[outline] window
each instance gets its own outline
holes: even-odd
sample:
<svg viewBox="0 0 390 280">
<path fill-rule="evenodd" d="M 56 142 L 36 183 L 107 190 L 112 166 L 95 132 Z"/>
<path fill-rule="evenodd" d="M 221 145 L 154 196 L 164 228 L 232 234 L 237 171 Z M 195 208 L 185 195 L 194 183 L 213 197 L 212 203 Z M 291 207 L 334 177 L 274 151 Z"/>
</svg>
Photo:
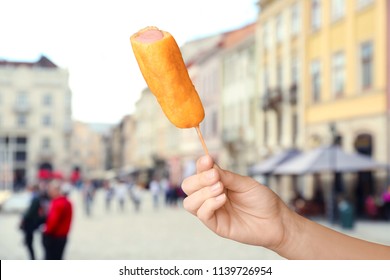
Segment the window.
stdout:
<svg viewBox="0 0 390 280">
<path fill-rule="evenodd" d="M 311 3 L 311 24 L 312 30 L 316 30 L 320 28 L 321 24 L 321 7 L 320 0 L 312 0 Z"/>
<path fill-rule="evenodd" d="M 356 0 L 357 2 L 357 8 L 363 8 L 368 5 L 372 3 L 374 1 L 372 0 Z"/>
<path fill-rule="evenodd" d="M 264 67 L 263 70 L 263 91 L 264 95 L 266 94 L 269 88 L 269 85 L 268 72 L 266 67 Z"/>
<path fill-rule="evenodd" d="M 281 89 L 283 86 L 283 69 L 282 62 L 279 62 L 277 65 L 277 87 Z"/>
<path fill-rule="evenodd" d="M 279 43 L 283 41 L 284 33 L 283 25 L 283 21 L 282 14 L 279 14 L 276 18 L 276 39 L 277 43 Z"/>
<path fill-rule="evenodd" d="M 291 8 L 291 34 L 294 35 L 298 34 L 300 30 L 300 23 L 299 12 L 299 8 L 298 3 L 295 3 Z"/>
<path fill-rule="evenodd" d="M 237 67 L 232 67 L 235 65 L 235 61 L 233 56 L 230 56 L 226 58 L 224 65 L 224 84 L 227 85 L 232 84 L 230 83 L 234 82 L 235 76 L 235 72 Z"/>
<path fill-rule="evenodd" d="M 17 117 L 17 125 L 19 128 L 23 128 L 26 127 L 27 123 L 27 119 L 25 114 L 18 114 Z"/>
<path fill-rule="evenodd" d="M 264 49 L 267 50 L 270 48 L 270 38 L 269 33 L 270 35 L 269 28 L 270 27 L 268 23 L 264 23 L 263 34 L 263 39 Z"/>
<path fill-rule="evenodd" d="M 21 162 L 22 160 L 22 162 L 26 161 L 27 157 L 27 155 L 25 151 L 16 151 L 14 155 L 15 155 L 15 160 Z"/>
<path fill-rule="evenodd" d="M 295 111 L 292 116 L 292 144 L 295 146 L 297 144 L 298 132 L 298 115 Z"/>
<path fill-rule="evenodd" d="M 334 53 L 332 60 L 332 90 L 335 97 L 339 97 L 343 95 L 345 90 L 345 57 L 344 52 L 339 52 L 335 54 Z"/>
<path fill-rule="evenodd" d="M 50 138 L 46 137 L 45 137 L 43 138 L 42 139 L 42 148 L 45 149 L 49 149 L 51 147 L 51 143 Z"/>
<path fill-rule="evenodd" d="M 43 105 L 47 106 L 51 106 L 53 102 L 52 97 L 52 96 L 49 92 L 47 95 L 46 93 L 43 97 L 43 100 L 42 101 Z"/>
<path fill-rule="evenodd" d="M 28 105 L 28 96 L 26 92 L 20 92 L 17 94 L 16 101 L 17 105 L 22 106 Z"/>
<path fill-rule="evenodd" d="M 277 120 L 277 142 L 280 146 L 282 142 L 283 132 L 283 118 L 280 112 L 277 112 L 276 116 Z"/>
<path fill-rule="evenodd" d="M 45 126 L 51 126 L 52 124 L 52 120 L 50 115 L 44 115 L 42 118 L 42 125 Z"/>
<path fill-rule="evenodd" d="M 16 140 L 17 145 L 23 147 L 25 147 L 27 143 L 27 138 L 25 137 L 17 137 Z"/>
<path fill-rule="evenodd" d="M 331 5 L 331 14 L 332 20 L 337 20 L 343 17 L 345 13 L 345 0 L 332 0 Z"/>
<path fill-rule="evenodd" d="M 298 61 L 297 57 L 293 57 L 291 61 L 291 84 L 295 84 L 296 85 L 298 84 L 299 76 L 299 68 Z"/>
<path fill-rule="evenodd" d="M 316 60 L 311 63 L 311 84 L 312 98 L 312 102 L 316 102 L 320 101 L 321 87 L 321 81 L 320 64 L 319 60 Z"/>
<path fill-rule="evenodd" d="M 361 80 L 362 85 L 361 85 L 363 89 L 368 89 L 372 87 L 373 79 L 373 47 L 372 42 L 366 42 L 360 45 L 360 60 L 361 76 L 360 80 Z"/>
</svg>

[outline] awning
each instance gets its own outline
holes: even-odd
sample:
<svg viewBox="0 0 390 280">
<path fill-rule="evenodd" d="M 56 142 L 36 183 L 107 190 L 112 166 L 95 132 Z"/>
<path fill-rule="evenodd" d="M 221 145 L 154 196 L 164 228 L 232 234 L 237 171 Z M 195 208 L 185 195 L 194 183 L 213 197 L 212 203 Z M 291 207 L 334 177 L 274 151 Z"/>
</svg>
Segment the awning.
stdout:
<svg viewBox="0 0 390 280">
<path fill-rule="evenodd" d="M 288 149 L 281 152 L 271 156 L 258 164 L 252 166 L 249 170 L 249 174 L 253 176 L 253 175 L 270 174 L 274 171 L 276 167 L 300 154 L 300 151 L 296 149 Z"/>
<path fill-rule="evenodd" d="M 349 172 L 368 171 L 387 167 L 387 165 L 378 162 L 367 156 L 356 153 L 353 154 L 344 152 L 339 146 L 325 146 L 301 154 L 275 168 L 274 174 L 297 175 L 325 172 Z"/>
<path fill-rule="evenodd" d="M 132 165 L 128 165 L 123 167 L 122 167 L 119 173 L 120 176 L 124 176 L 133 174 L 139 171 L 140 170 Z"/>
</svg>

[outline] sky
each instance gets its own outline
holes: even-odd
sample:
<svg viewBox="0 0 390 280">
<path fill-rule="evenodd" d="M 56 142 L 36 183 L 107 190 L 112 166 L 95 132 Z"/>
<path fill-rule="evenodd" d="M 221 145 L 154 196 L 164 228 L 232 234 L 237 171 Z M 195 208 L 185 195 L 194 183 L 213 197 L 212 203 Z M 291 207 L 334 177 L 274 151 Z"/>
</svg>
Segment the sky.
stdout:
<svg viewBox="0 0 390 280">
<path fill-rule="evenodd" d="M 189 41 L 240 27 L 254 21 L 257 16 L 256 0 L 94 0 L 69 0 L 63 1 L 41 0 L 0 0 L 0 59 L 20 61 L 35 61 L 43 54 L 59 66 L 69 71 L 69 84 L 73 95 L 72 106 L 74 119 L 91 123 L 118 123 L 124 115 L 134 112 L 135 104 L 146 85 L 133 55 L 129 39 L 132 34 L 147 26 L 155 26 L 172 34 L 180 46 Z"/>
</svg>

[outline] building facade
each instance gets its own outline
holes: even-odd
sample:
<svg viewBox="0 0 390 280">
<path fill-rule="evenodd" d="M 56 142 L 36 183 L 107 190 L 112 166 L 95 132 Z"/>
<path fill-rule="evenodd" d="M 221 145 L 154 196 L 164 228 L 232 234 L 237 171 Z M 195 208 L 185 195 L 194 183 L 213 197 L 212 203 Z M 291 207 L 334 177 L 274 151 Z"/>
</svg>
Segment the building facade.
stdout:
<svg viewBox="0 0 390 280">
<path fill-rule="evenodd" d="M 221 94 L 221 75 L 220 44 L 223 34 L 215 35 L 188 42 L 180 48 L 187 67 L 191 80 L 195 87 L 198 93 L 203 105 L 205 113 L 205 117 L 200 124 L 200 128 L 207 147 L 211 155 L 217 159 L 220 147 L 219 142 L 219 137 L 218 133 L 220 129 L 219 102 Z M 183 145 L 181 151 L 181 155 L 184 165 L 191 165 L 200 155 L 205 154 L 203 150 L 195 129 L 191 129 L 182 130 L 181 137 Z"/>
<path fill-rule="evenodd" d="M 367 155 L 381 162 L 387 162 L 389 140 L 386 132 L 387 124 L 386 108 L 387 96 L 387 67 L 386 63 L 388 59 L 386 30 L 387 14 L 387 1 L 383 0 L 333 1 L 325 1 L 314 0 L 306 1 L 304 7 L 307 20 L 304 31 L 307 36 L 306 40 L 305 63 L 305 109 L 306 136 L 311 146 L 335 143 L 335 136 L 339 145 L 348 152 L 356 152 Z M 376 195 L 384 186 L 385 174 L 368 172 L 359 172 L 355 189 L 358 213 L 363 211 L 365 198 L 370 195 Z"/>
<path fill-rule="evenodd" d="M 223 77 L 221 86 L 222 90 L 220 108 L 222 119 L 222 133 L 220 136 L 223 144 L 220 154 L 222 166 L 238 173 L 246 175 L 249 166 L 257 160 L 255 141 L 255 134 L 256 124 L 258 120 L 256 117 L 256 74 L 255 35 L 256 24 L 253 23 L 233 31 L 225 33 L 222 44 L 222 52 L 221 61 Z"/>
<path fill-rule="evenodd" d="M 27 183 L 31 183 L 37 180 L 38 171 L 43 168 L 60 171 L 65 174 L 69 174 L 71 169 L 70 150 L 70 140 L 72 129 L 72 119 L 71 101 L 72 95 L 68 82 L 69 75 L 67 70 L 59 67 L 47 58 L 43 56 L 35 62 L 20 62 L 0 60 L 0 165 L 2 169 L 1 173 L 8 172 L 7 183 L 10 177 L 15 188 L 23 188 Z"/>
<path fill-rule="evenodd" d="M 260 7 L 260 12 L 257 24 L 257 81 L 257 89 L 260 94 L 259 102 L 260 120 L 257 140 L 261 154 L 264 158 L 282 150 L 294 147 L 301 148 L 304 144 L 304 131 L 302 88 L 302 67 L 304 56 L 304 34 L 302 29 L 303 21 L 303 1 L 298 0 L 276 1 L 259 1 Z"/>
<path fill-rule="evenodd" d="M 142 92 L 140 97 L 136 104 L 136 108 L 133 117 L 134 121 L 133 140 L 132 144 L 133 150 L 132 163 L 134 167 L 140 175 L 138 179 L 145 183 L 153 176 L 166 176 L 166 173 L 180 165 L 179 155 L 181 143 L 179 139 L 180 135 L 180 130 L 173 125 L 166 117 L 163 112 L 155 97 L 147 87 Z M 176 175 L 170 178 L 179 182 L 181 178 Z"/>
<path fill-rule="evenodd" d="M 304 103 L 303 84 L 303 70 L 305 47 L 305 38 L 303 30 L 304 20 L 303 0 L 289 0 L 283 1 L 265 0 L 259 1 L 260 11 L 257 23 L 256 37 L 257 77 L 257 90 L 259 94 L 257 100 L 257 116 L 258 124 L 256 132 L 256 138 L 258 154 L 258 162 L 277 156 L 292 149 L 304 150 L 305 144 Z M 289 201 L 295 195 L 293 191 L 298 184 L 295 177 L 287 176 L 281 176 L 277 177 L 264 175 L 261 181 L 274 189 L 285 201 Z"/>
<path fill-rule="evenodd" d="M 71 139 L 71 159 L 72 169 L 80 169 L 80 174 L 83 179 L 87 178 L 92 179 L 102 179 L 104 175 L 107 154 L 106 147 L 105 137 L 102 132 L 94 130 L 90 124 L 85 123 L 78 121 L 73 121 L 73 131 Z"/>
</svg>

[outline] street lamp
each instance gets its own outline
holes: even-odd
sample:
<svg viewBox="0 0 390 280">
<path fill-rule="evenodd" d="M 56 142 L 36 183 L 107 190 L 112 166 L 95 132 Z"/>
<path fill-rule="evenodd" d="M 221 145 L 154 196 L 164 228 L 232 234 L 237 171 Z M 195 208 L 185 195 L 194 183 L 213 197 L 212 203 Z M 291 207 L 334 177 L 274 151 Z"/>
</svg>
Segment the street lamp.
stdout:
<svg viewBox="0 0 390 280">
<path fill-rule="evenodd" d="M 337 219 L 337 199 L 339 195 L 343 192 L 343 185 L 342 174 L 336 170 L 337 162 L 337 157 L 335 148 L 341 145 L 341 137 L 337 131 L 336 125 L 333 121 L 329 125 L 329 129 L 332 136 L 331 141 L 331 150 L 330 148 L 331 153 L 329 158 L 331 165 L 329 166 L 334 166 L 335 170 L 333 173 L 334 174 L 333 178 L 333 184 L 331 189 L 330 200 L 329 198 L 328 217 L 330 222 L 335 223 Z"/>
</svg>

